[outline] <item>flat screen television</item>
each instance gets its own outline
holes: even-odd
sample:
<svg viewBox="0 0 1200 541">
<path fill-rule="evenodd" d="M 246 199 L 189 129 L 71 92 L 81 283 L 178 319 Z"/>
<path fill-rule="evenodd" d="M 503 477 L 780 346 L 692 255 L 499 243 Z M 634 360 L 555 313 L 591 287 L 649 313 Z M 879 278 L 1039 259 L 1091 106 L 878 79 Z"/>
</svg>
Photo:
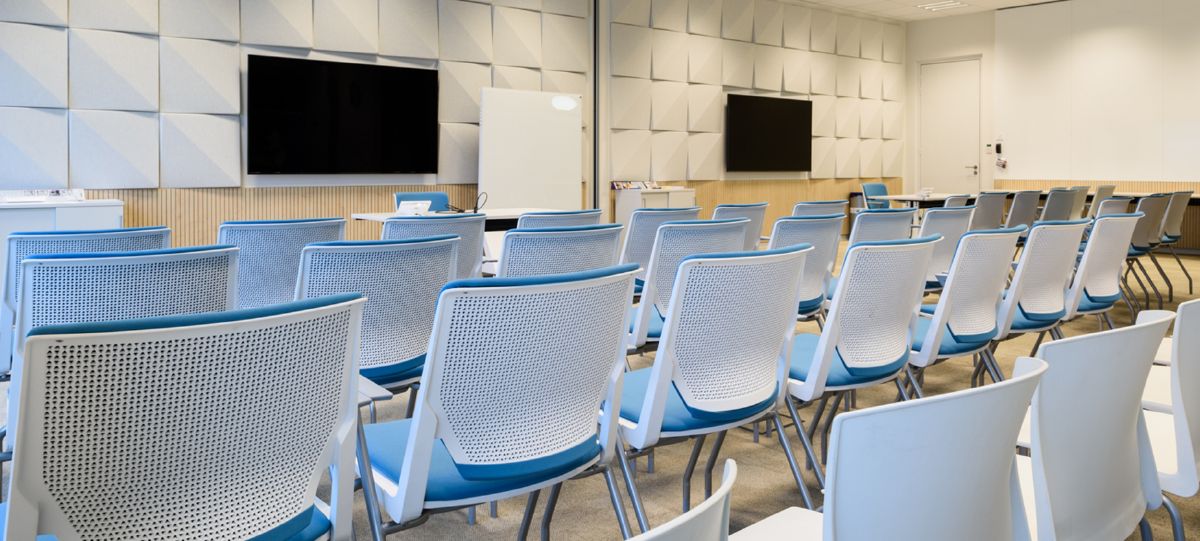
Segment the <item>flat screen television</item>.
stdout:
<svg viewBox="0 0 1200 541">
<path fill-rule="evenodd" d="M 251 174 L 392 174 L 437 172 L 439 130 L 437 121 L 438 73 L 433 70 L 250 55 L 248 59 L 247 106 L 247 171 Z"/>
<path fill-rule="evenodd" d="M 811 171 L 811 140 L 812 106 L 811 101 L 768 97 L 728 94 L 727 99 L 725 137 L 725 158 L 727 171 Z"/>
</svg>

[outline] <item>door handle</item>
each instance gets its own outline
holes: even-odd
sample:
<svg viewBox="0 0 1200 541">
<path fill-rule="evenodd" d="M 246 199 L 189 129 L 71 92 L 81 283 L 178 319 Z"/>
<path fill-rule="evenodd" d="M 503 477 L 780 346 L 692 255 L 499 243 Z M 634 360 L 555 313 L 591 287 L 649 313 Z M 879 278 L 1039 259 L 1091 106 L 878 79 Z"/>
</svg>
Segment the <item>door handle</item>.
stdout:
<svg viewBox="0 0 1200 541">
<path fill-rule="evenodd" d="M 971 169 L 974 175 L 978 175 L 979 166 L 977 165 L 972 165 L 968 166 L 964 166 L 968 169 Z"/>
</svg>

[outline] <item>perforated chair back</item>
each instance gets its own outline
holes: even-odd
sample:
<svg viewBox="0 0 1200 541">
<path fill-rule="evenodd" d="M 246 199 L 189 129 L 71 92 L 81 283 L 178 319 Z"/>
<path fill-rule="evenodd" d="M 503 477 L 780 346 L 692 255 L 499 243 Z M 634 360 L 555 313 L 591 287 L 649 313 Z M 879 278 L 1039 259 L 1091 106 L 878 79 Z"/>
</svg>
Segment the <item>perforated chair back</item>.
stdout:
<svg viewBox="0 0 1200 541">
<path fill-rule="evenodd" d="M 624 227 L 619 224 L 603 224 L 599 225 L 571 226 L 508 230 L 504 235 L 504 246 L 498 266 L 497 276 L 506 277 L 530 276 L 576 272 L 614 266 L 619 261 L 620 236 Z"/>
<path fill-rule="evenodd" d="M 743 250 L 753 250 L 757 249 L 762 232 L 768 204 L 764 202 L 751 204 L 721 204 L 714 209 L 713 220 L 741 218 L 747 218 L 750 222 L 746 228 Z"/>
<path fill-rule="evenodd" d="M 1061 188 L 1053 188 L 1048 194 L 1040 216 L 1038 221 L 1063 221 L 1078 218 L 1071 214 L 1078 194 L 1073 189 Z"/>
<path fill-rule="evenodd" d="M 960 207 L 967 206 L 972 196 L 968 194 L 959 194 L 957 195 L 952 195 L 947 197 L 943 203 L 943 207 Z"/>
<path fill-rule="evenodd" d="M 850 245 L 865 242 L 887 241 L 910 238 L 913 220 L 916 215 L 917 209 L 908 208 L 884 209 L 867 209 L 856 214 L 849 238 Z"/>
<path fill-rule="evenodd" d="M 458 247 L 457 278 L 462 279 L 480 276 L 483 258 L 484 236 L 486 217 L 482 214 L 448 214 L 440 215 L 394 217 L 385 221 L 382 233 L 382 240 L 399 240 L 442 235 L 454 235 L 460 238 Z"/>
<path fill-rule="evenodd" d="M 1089 210 L 1088 217 L 1095 217 L 1099 208 L 1099 204 L 1114 196 L 1116 185 L 1102 185 L 1096 187 Z"/>
<path fill-rule="evenodd" d="M 1042 343 L 1037 355 L 1050 365 L 1034 395 L 1030 412 L 1032 472 L 1038 539 L 1122 539 L 1132 532 L 1149 508 L 1157 508 L 1161 497 L 1155 467 L 1144 467 L 1142 460 L 1151 453 L 1141 410 L 1141 395 L 1157 349 L 1175 315 L 1169 311 L 1141 311 L 1135 325 Z"/>
<path fill-rule="evenodd" d="M 985 192 L 977 195 L 975 199 L 975 210 L 970 228 L 972 230 L 986 230 L 999 228 L 1003 226 L 1003 220 L 1006 203 L 1010 194 L 1006 192 Z"/>
<path fill-rule="evenodd" d="M 843 213 L 825 215 L 797 216 L 781 218 L 774 223 L 769 249 L 773 249 L 807 243 L 813 246 L 813 250 L 808 253 L 800 280 L 801 313 L 812 312 L 819 309 L 826 299 L 825 294 L 832 279 L 832 272 L 838 249 L 842 227 L 845 217 Z"/>
<path fill-rule="evenodd" d="M 948 272 L 960 239 L 969 229 L 975 208 L 968 206 L 950 208 L 928 209 L 924 216 L 918 236 L 925 237 L 939 235 L 943 238 L 935 247 L 926 276 L 927 287 L 939 288 L 937 274 Z"/>
<path fill-rule="evenodd" d="M 1090 187 L 1085 185 L 1075 186 L 1071 188 L 1075 196 L 1072 207 L 1071 208 L 1070 219 L 1076 219 L 1082 217 L 1084 209 L 1087 204 L 1088 193 Z"/>
<path fill-rule="evenodd" d="M 1159 464 L 1160 478 L 1164 489 L 1178 495 L 1195 494 L 1200 488 L 1200 391 L 1200 300 L 1193 300 L 1179 304 L 1175 324 L 1175 332 L 1172 341 L 1170 372 L 1174 436 L 1176 464 Z"/>
<path fill-rule="evenodd" d="M 726 541 L 728 537 L 731 491 L 737 476 L 737 465 L 732 459 L 726 459 L 723 469 L 721 484 L 713 493 L 700 504 L 683 514 L 638 536 L 633 537 L 630 541 Z"/>
<path fill-rule="evenodd" d="M 1067 294 L 1067 320 L 1075 317 L 1080 311 L 1089 312 L 1102 311 L 1121 298 L 1121 274 L 1128 255 L 1128 246 L 1141 215 L 1135 214 L 1111 214 L 1096 218 Z"/>
<path fill-rule="evenodd" d="M 1007 338 L 1019 313 L 1023 319 L 1053 326 L 1066 315 L 1066 292 L 1072 276 L 1081 239 L 1089 220 L 1050 222 L 1038 222 L 1031 228 L 1010 285 L 998 312 L 1000 327 L 998 338 Z M 1032 324 L 1030 328 L 1042 326 Z"/>
<path fill-rule="evenodd" d="M 1005 223 L 1005 227 L 1011 228 L 1016 226 L 1023 225 L 1029 228 L 1037 218 L 1041 195 L 1040 191 L 1033 190 L 1029 191 L 1019 191 L 1014 194 L 1012 203 L 1009 209 Z"/>
<path fill-rule="evenodd" d="M 549 211 L 531 212 L 523 214 L 518 218 L 517 227 L 521 229 L 577 226 L 596 225 L 601 223 L 601 209 L 589 209 L 587 210 L 561 211 Z"/>
<path fill-rule="evenodd" d="M 849 204 L 847 200 L 837 200 L 835 201 L 804 201 L 796 203 L 793 208 L 792 216 L 814 216 L 818 215 L 823 216 L 833 214 L 840 214 L 845 215 Z"/>
<path fill-rule="evenodd" d="M 1026 537 L 1017 533 L 1028 531 L 1018 482 L 1014 474 L 1014 449 L 1021 423 L 1047 363 L 1025 356 L 1017 360 L 1014 378 L 999 383 L 921 399 L 867 408 L 839 415 L 833 420 L 823 514 L 825 539 L 860 541 L 884 539 L 903 541 L 934 539 L 1009 541 Z M 921 524 L 921 528 L 897 528 L 897 524 Z M 985 516 L 969 511 L 973 509 L 989 509 Z"/>
<path fill-rule="evenodd" d="M 577 457 L 578 466 L 541 486 L 549 486 L 570 478 L 592 464 L 612 457 L 615 450 L 617 391 L 625 366 L 624 340 L 635 269 L 631 264 L 592 271 L 527 278 L 495 278 L 454 281 L 442 291 L 409 435 L 406 457 L 418 457 L 404 464 L 395 491 L 384 486 L 386 508 L 393 519 L 401 523 L 419 517 L 426 506 L 430 454 L 439 438 L 459 473 L 468 479 L 512 480 L 507 486 L 480 497 L 484 502 L 539 489 L 520 482 L 528 462 L 568 455 Z M 597 412 L 603 413 L 598 427 Z"/>
<path fill-rule="evenodd" d="M 220 225 L 218 231 L 218 243 L 241 247 L 238 292 L 239 308 L 249 308 L 286 302 L 293 298 L 296 285 L 295 281 L 299 267 L 301 250 L 310 243 L 336 241 L 344 239 L 345 220 L 337 218 L 320 219 L 244 221 L 226 222 Z"/>
<path fill-rule="evenodd" d="M 862 192 L 864 197 L 866 209 L 884 209 L 890 207 L 890 202 L 883 200 L 878 200 L 872 199 L 872 197 L 887 196 L 888 192 L 887 186 L 882 183 L 862 183 Z"/>
<path fill-rule="evenodd" d="M 449 235 L 444 236 L 382 241 L 342 241 L 310 244 L 303 249 L 300 272 L 297 282 L 296 299 L 301 300 L 343 293 L 358 293 L 366 296 L 361 327 L 359 365 L 365 376 L 382 384 L 394 383 L 372 376 L 391 366 L 401 365 L 426 354 L 438 295 L 444 285 L 455 279 L 459 238 Z"/>
<path fill-rule="evenodd" d="M 631 213 L 622 249 L 621 263 L 635 263 L 640 266 L 639 277 L 644 277 L 650 263 L 651 253 L 653 249 L 659 226 L 665 222 L 698 219 L 700 207 L 689 208 L 669 209 L 646 208 L 636 209 Z"/>
<path fill-rule="evenodd" d="M 1164 237 L 1172 237 L 1177 238 L 1182 235 L 1182 223 L 1186 214 L 1186 211 L 1194 191 L 1189 190 L 1187 191 L 1178 191 L 1172 193 L 1165 213 L 1163 228 L 1163 233 Z"/>
<path fill-rule="evenodd" d="M 1163 220 L 1170 197 L 1166 194 L 1155 194 L 1138 199 L 1135 211 L 1143 214 L 1133 234 L 1132 245 L 1136 248 L 1142 250 L 1148 250 L 1158 245 L 1161 241 Z"/>
<path fill-rule="evenodd" d="M 449 198 L 447 192 L 396 192 L 394 195 L 395 206 L 398 208 L 401 202 L 418 201 L 430 201 L 429 211 L 432 212 L 446 211 L 450 210 L 449 205 Z"/>
<path fill-rule="evenodd" d="M 1093 217 L 1099 217 L 1116 214 L 1125 214 L 1129 212 L 1129 208 L 1132 198 L 1116 197 L 1109 197 L 1092 206 L 1098 206 Z"/>
<path fill-rule="evenodd" d="M 354 294 L 250 310 L 34 328 L 26 346 L 30 368 L 20 390 L 22 437 L 18 440 L 7 504 L 6 539 L 31 539 L 47 533 L 59 539 L 247 539 L 257 537 L 288 540 L 308 526 L 337 540 L 350 537 L 354 470 L 353 452 L 357 397 L 356 363 L 360 300 Z M 315 507 L 318 483 L 334 467 L 330 515 Z"/>
</svg>

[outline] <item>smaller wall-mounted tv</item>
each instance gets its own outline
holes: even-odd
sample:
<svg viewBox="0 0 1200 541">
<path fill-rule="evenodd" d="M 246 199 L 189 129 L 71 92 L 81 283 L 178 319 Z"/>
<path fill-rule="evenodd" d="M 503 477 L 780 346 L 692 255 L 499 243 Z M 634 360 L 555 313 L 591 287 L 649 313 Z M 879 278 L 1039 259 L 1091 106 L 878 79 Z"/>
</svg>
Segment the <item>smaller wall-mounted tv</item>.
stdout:
<svg viewBox="0 0 1200 541">
<path fill-rule="evenodd" d="M 804 100 L 730 94 L 727 97 L 725 135 L 725 151 L 726 170 L 733 172 L 795 172 L 811 170 L 811 144 L 812 102 Z"/>
</svg>

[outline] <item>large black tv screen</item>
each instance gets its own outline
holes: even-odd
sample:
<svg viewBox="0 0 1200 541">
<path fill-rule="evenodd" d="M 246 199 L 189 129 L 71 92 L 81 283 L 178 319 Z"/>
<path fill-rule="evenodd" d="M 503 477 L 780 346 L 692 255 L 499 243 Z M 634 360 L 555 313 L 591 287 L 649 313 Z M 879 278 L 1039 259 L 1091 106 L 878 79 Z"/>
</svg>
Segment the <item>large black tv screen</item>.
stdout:
<svg viewBox="0 0 1200 541">
<path fill-rule="evenodd" d="M 249 174 L 367 174 L 436 173 L 438 148 L 437 102 L 438 82 L 436 70 L 417 69 L 251 55 L 248 60 L 247 130 L 247 169 Z"/>
<path fill-rule="evenodd" d="M 811 101 L 730 94 L 727 98 L 725 138 L 726 148 L 726 170 L 731 171 L 811 171 L 811 138 L 812 106 Z"/>
</svg>

